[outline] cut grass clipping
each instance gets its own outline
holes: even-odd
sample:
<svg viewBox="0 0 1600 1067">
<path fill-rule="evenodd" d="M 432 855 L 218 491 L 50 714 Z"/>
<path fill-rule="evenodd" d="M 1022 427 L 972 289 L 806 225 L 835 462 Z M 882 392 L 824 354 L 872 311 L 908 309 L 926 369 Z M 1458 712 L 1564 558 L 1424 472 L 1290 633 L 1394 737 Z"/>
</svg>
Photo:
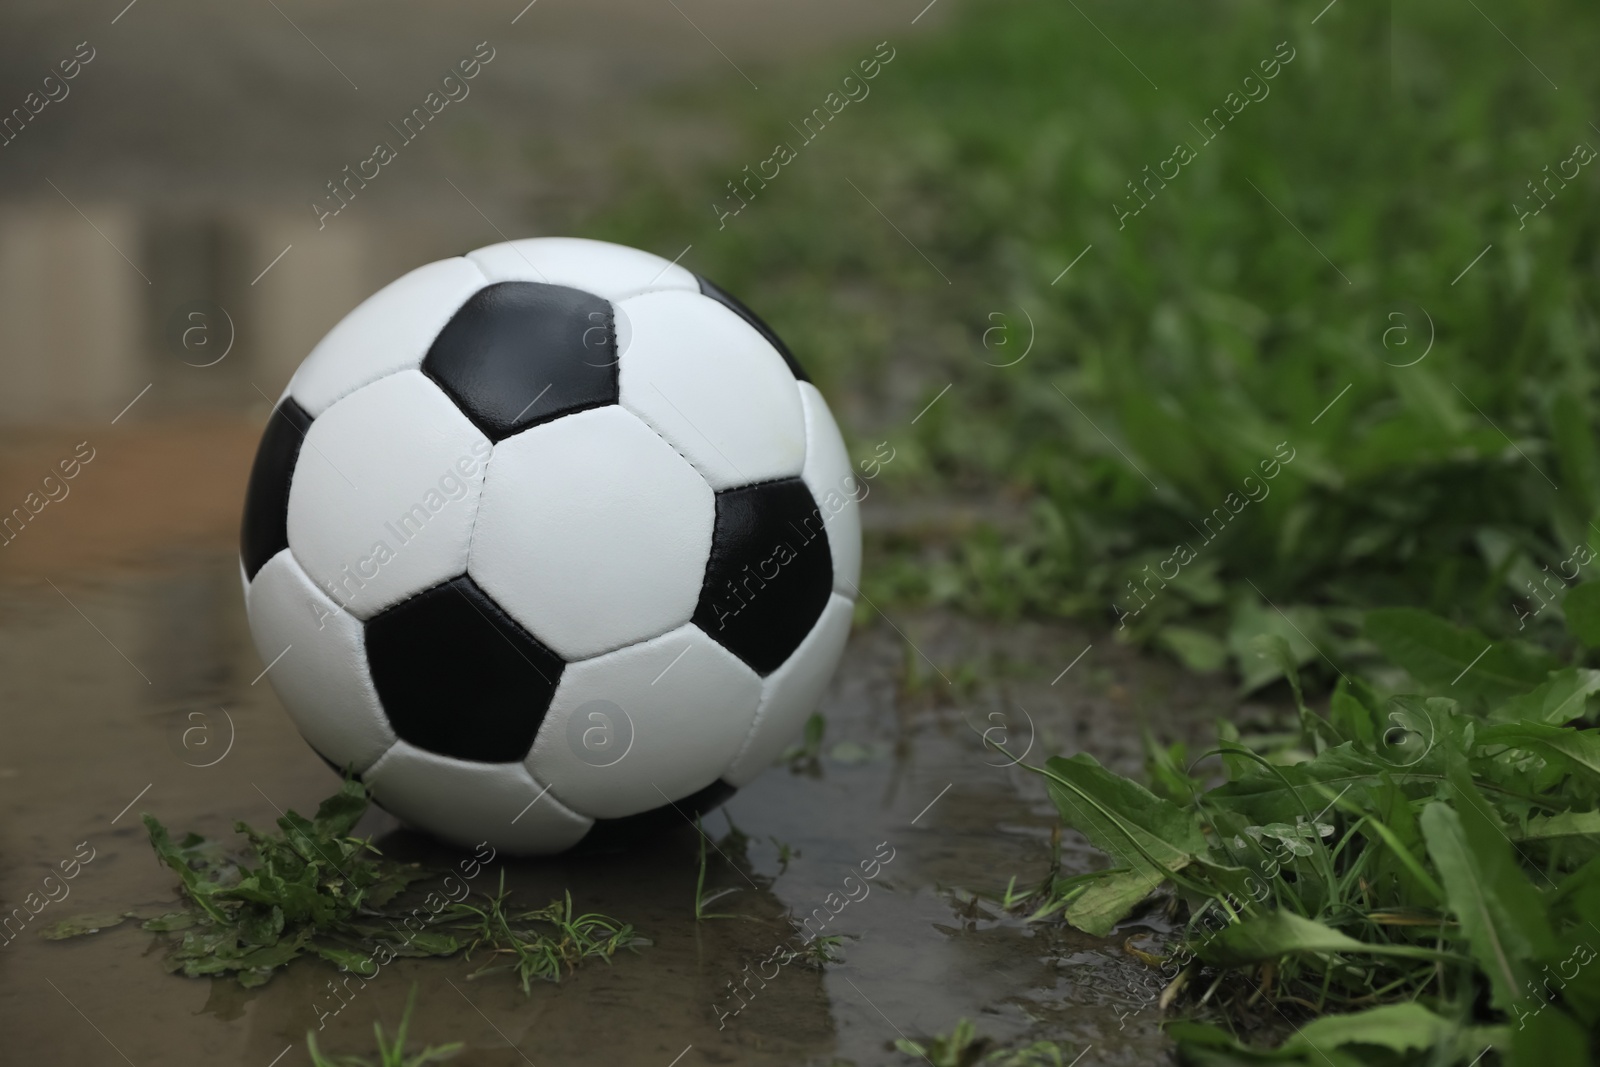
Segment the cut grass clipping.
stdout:
<svg viewBox="0 0 1600 1067">
<path fill-rule="evenodd" d="M 1110 857 L 1113 866 L 1086 878 L 1047 877 L 1031 894 L 1007 888 L 1005 904 L 1047 915 L 1059 910 L 1073 926 L 1103 937 L 1161 887 L 1171 887 L 1169 910 L 1187 921 L 1165 958 L 1135 953 L 1152 971 L 1140 1013 L 1185 1004 L 1213 1019 L 1170 1025 L 1188 1063 L 1268 1062 L 1309 1064 L 1472 1063 L 1492 1046 L 1502 1062 L 1589 1063 L 1600 1014 L 1600 743 L 1589 698 L 1600 690 L 1600 671 L 1566 664 L 1532 647 L 1489 639 L 1413 608 L 1368 612 L 1365 634 L 1412 681 L 1389 692 L 1349 675 L 1339 681 L 1323 714 L 1304 703 L 1291 654 L 1280 638 L 1259 643 L 1293 687 L 1300 727 L 1288 735 L 1242 738 L 1225 722 L 1206 773 L 1221 772 L 1221 783 L 1203 780 L 1180 745 L 1149 752 L 1150 788 L 1105 769 L 1087 754 L 1049 760 L 1041 770 L 1062 819 Z M 1283 1037 L 1275 1049 L 1248 1046 L 1240 1033 Z"/>
<path fill-rule="evenodd" d="M 346 779 L 339 792 L 323 801 L 312 820 L 290 811 L 277 821 L 278 833 L 265 833 L 239 821 L 234 828 L 248 840 L 246 855 L 233 855 L 220 843 L 191 832 L 178 841 L 150 814 L 143 817 L 157 856 L 179 876 L 184 908 L 143 921 L 144 930 L 180 935 L 170 946 L 166 968 L 192 977 L 233 975 L 243 987 L 260 986 L 295 958 L 311 953 L 365 977 L 395 957 L 440 957 L 485 951 L 489 959 L 474 975 L 513 971 L 526 994 L 534 980 L 556 981 L 590 958 L 608 961 L 619 950 L 648 944 L 630 925 L 594 912 L 575 916 L 570 894 L 539 909 L 519 911 L 510 905 L 502 871 L 498 892 L 451 900 L 431 892 L 425 906 L 405 908 L 398 901 L 413 883 L 450 873 L 386 859 L 368 840 L 350 836 L 370 801 L 360 782 Z M 44 930 L 45 937 L 61 938 L 96 932 L 138 915 L 76 916 Z"/>
<path fill-rule="evenodd" d="M 570 893 L 540 909 L 516 912 L 508 907 L 503 871 L 499 889 L 493 896 L 485 895 L 482 907 L 468 900 L 456 905 L 447 925 L 461 935 L 471 935 L 466 956 L 485 946 L 491 959 L 470 977 L 505 971 L 513 972 L 526 995 L 535 980 L 558 982 L 564 969 L 569 972 L 588 959 L 610 960 L 620 948 L 634 949 L 651 943 L 628 925 L 596 912 L 575 916 Z"/>
<path fill-rule="evenodd" d="M 405 1051 L 407 1034 L 418 988 L 413 984 L 395 1036 L 392 1041 L 386 1039 L 381 1023 L 374 1022 L 373 1029 L 378 1051 L 378 1059 L 349 1055 L 330 1056 L 323 1053 L 317 1044 L 314 1033 L 308 1029 L 306 1037 L 308 1054 L 314 1067 L 421 1067 L 426 1064 L 441 1062 L 454 1058 L 464 1047 L 460 1041 L 441 1046 L 427 1046 L 418 1053 L 408 1056 Z"/>
</svg>

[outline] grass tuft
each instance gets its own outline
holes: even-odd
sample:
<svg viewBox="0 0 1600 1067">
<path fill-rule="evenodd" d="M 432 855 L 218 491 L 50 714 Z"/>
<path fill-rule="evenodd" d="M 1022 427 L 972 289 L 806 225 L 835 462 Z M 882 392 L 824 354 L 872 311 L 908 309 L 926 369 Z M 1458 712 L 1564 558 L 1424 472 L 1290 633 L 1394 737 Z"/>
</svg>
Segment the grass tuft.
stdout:
<svg viewBox="0 0 1600 1067">
<path fill-rule="evenodd" d="M 354 1055 L 327 1056 L 320 1050 L 313 1032 L 308 1030 L 306 1036 L 307 1050 L 314 1067 L 422 1067 L 426 1064 L 442 1062 L 454 1058 L 464 1047 L 463 1043 L 456 1042 L 441 1046 L 428 1046 L 408 1057 L 405 1051 L 408 1028 L 415 1004 L 418 986 L 412 985 L 396 1034 L 392 1041 L 386 1038 L 381 1022 L 375 1022 L 373 1027 L 378 1053 L 377 1059 Z"/>
<path fill-rule="evenodd" d="M 1274 1062 L 1317 1064 L 1333 1049 L 1360 1048 L 1372 1064 L 1468 1061 L 1492 1048 L 1515 1061 L 1572 1033 L 1600 1029 L 1600 732 L 1589 696 L 1600 691 L 1600 673 L 1511 642 L 1493 642 L 1418 611 L 1370 613 L 1366 635 L 1390 660 L 1376 675 L 1396 680 L 1387 690 L 1352 675 L 1339 682 L 1323 711 L 1300 703 L 1297 733 L 1254 739 L 1223 736 L 1203 760 L 1185 766 L 1174 751 L 1151 750 L 1153 791 L 1081 754 L 1037 767 L 1065 824 L 1082 833 L 1112 861 L 1107 871 L 1021 893 L 1008 885 L 1003 901 L 1056 915 L 1091 934 L 1105 935 L 1161 892 L 1185 922 L 1164 956 L 1130 951 L 1150 969 L 1145 1009 L 1200 1015 L 1170 1028 L 1190 1062 L 1208 1064 L 1270 1054 Z M 1286 648 L 1262 648 L 1293 671 Z M 1262 1049 L 1260 1035 L 1283 1036 Z"/>
<path fill-rule="evenodd" d="M 312 954 L 368 980 L 395 957 L 446 957 L 486 950 L 492 959 L 472 976 L 511 970 L 527 994 L 534 980 L 556 981 L 590 959 L 610 960 L 617 951 L 651 944 L 629 924 L 599 913 L 575 914 L 570 893 L 543 908 L 521 911 L 512 906 L 502 869 L 498 892 L 452 900 L 434 892 L 418 907 L 404 907 L 402 897 L 412 884 L 452 873 L 389 860 L 368 841 L 350 835 L 370 802 L 362 783 L 348 778 L 309 821 L 291 810 L 277 821 L 277 834 L 236 823 L 248 846 L 239 855 L 193 832 L 175 842 L 165 826 L 148 813 L 143 817 L 158 858 L 178 875 L 183 907 L 143 921 L 145 931 L 180 935 L 169 944 L 166 968 L 193 977 L 232 976 L 246 989 L 264 984 L 295 959 Z M 89 934 L 120 923 L 125 916 L 88 915 L 62 921 L 46 931 L 54 939 Z"/>
<path fill-rule="evenodd" d="M 608 963 L 619 950 L 648 946 L 650 942 L 637 934 L 632 926 L 600 913 L 575 915 L 570 893 L 542 908 L 519 912 L 510 909 L 502 871 L 498 892 L 485 896 L 483 905 L 465 901 L 451 907 L 447 924 L 463 938 L 470 938 L 465 953 L 468 959 L 479 948 L 487 948 L 491 959 L 470 977 L 508 971 L 513 972 L 526 995 L 534 981 L 560 982 L 563 973 L 573 973 L 581 963 L 594 958 Z M 495 960 L 510 957 L 501 964 Z"/>
</svg>

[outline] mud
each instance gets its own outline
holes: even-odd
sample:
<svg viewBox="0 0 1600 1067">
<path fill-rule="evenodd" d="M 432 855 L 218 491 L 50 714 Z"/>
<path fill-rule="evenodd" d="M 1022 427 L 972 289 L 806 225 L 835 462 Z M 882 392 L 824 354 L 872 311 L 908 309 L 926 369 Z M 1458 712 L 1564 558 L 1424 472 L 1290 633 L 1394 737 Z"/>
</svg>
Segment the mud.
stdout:
<svg viewBox="0 0 1600 1067">
<path fill-rule="evenodd" d="M 159 938 L 127 926 L 72 942 L 44 942 L 36 927 L 76 913 L 133 910 L 152 915 L 175 900 L 173 877 L 156 862 L 137 819 L 148 810 L 171 826 L 226 838 L 235 819 L 268 825 L 281 807 L 307 811 L 336 784 L 279 708 L 249 642 L 226 514 L 237 505 L 225 468 L 249 425 L 145 427 L 109 441 L 76 480 L 84 495 L 53 504 L 6 554 L 0 577 L 0 685 L 7 714 L 0 777 L 0 904 L 8 911 L 74 852 L 94 851 L 63 899 L 0 950 L 0 1032 L 17 1062 L 246 1064 L 304 1064 L 308 1028 L 328 1050 L 368 1051 L 373 1019 L 395 1020 L 413 982 L 420 987 L 416 1037 L 467 1042 L 466 1064 L 674 1063 L 910 1063 L 890 1046 L 896 1037 L 945 1032 L 963 1015 L 1003 1042 L 1048 1037 L 1085 1054 L 1081 1064 L 1148 1064 L 1167 1055 L 1154 1010 L 1129 988 L 1142 970 L 1115 939 L 1102 942 L 1052 923 L 1031 927 L 972 897 L 1044 874 L 1055 815 L 1035 777 L 982 745 L 979 732 L 998 726 L 1027 761 L 1083 749 L 1126 771 L 1139 766 L 1141 723 L 1166 739 L 1201 740 L 1212 717 L 1232 711 L 1229 693 L 1119 647 L 1109 634 L 1035 625 L 987 626 L 936 614 L 885 618 L 865 607 L 823 709 L 828 727 L 816 766 L 771 769 L 706 822 L 726 853 L 710 860 L 707 888 L 737 888 L 714 908 L 739 917 L 695 923 L 696 838 L 691 827 L 615 854 L 492 864 L 478 886 L 500 876 L 532 905 L 571 890 L 576 905 L 632 921 L 654 944 L 523 996 L 506 974 L 469 981 L 472 961 L 394 962 L 331 1017 L 333 968 L 304 960 L 258 991 L 163 973 Z M 867 896 L 831 917 L 824 932 L 844 934 L 843 962 L 820 970 L 795 962 L 772 974 L 762 963 L 804 917 L 832 916 L 844 876 L 889 853 Z M 445 865 L 458 858 L 373 812 L 363 826 L 387 851 Z M 76 435 L 65 431 L 14 445 L 0 485 L 6 491 Z M 1069 873 L 1102 862 L 1069 834 L 1062 848 Z M 729 816 L 750 841 L 743 856 L 726 837 Z M 123 488 L 92 499 L 92 476 Z"/>
</svg>

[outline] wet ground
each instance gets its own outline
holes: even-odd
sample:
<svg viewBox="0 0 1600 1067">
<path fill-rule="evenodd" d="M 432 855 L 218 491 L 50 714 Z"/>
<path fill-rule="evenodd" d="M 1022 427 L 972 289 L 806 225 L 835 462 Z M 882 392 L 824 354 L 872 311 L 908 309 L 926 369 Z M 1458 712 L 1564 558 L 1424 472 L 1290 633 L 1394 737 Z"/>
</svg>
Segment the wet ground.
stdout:
<svg viewBox="0 0 1600 1067">
<path fill-rule="evenodd" d="M 304 1033 L 321 1025 L 324 1049 L 369 1052 L 372 1020 L 394 1021 L 414 981 L 420 988 L 416 1038 L 467 1043 L 464 1064 L 909 1063 L 892 1040 L 948 1031 L 962 1015 L 999 1040 L 1059 1039 L 1082 1066 L 1160 1062 L 1167 1050 L 1142 995 L 1123 991 L 1142 969 L 1121 947 L 1052 925 L 1029 927 L 970 897 L 1045 874 L 1055 816 L 1036 778 L 982 747 L 979 732 L 997 727 L 1030 757 L 1084 750 L 1127 772 L 1138 768 L 1141 722 L 1166 739 L 1200 739 L 1233 702 L 1228 691 L 1117 647 L 1109 634 L 863 610 L 826 705 L 827 733 L 815 768 L 770 770 L 726 806 L 750 847 L 713 858 L 707 877 L 737 918 L 695 923 L 696 838 L 690 827 L 620 854 L 492 866 L 530 906 L 571 890 L 576 904 L 633 922 L 654 944 L 524 996 L 505 975 L 469 982 L 467 961 L 395 962 L 328 1019 L 330 966 L 302 961 L 258 991 L 165 974 L 159 938 L 128 927 L 67 943 L 40 940 L 36 928 L 79 912 L 166 910 L 175 881 L 150 850 L 138 815 L 149 810 L 172 827 L 228 838 L 234 819 L 269 826 L 280 807 L 308 811 L 336 785 L 279 708 L 248 639 L 233 547 L 246 473 L 269 403 L 320 334 L 365 295 L 413 265 L 512 235 L 569 232 L 621 190 L 728 137 L 723 114 L 651 106 L 680 89 L 757 95 L 754 83 L 832 54 L 850 62 L 879 42 L 934 31 L 952 4 L 677 0 L 400 3 L 212 5 L 195 0 L 118 0 L 106 8 L 24 2 L 0 12 L 0 91 L 13 103 L 84 39 L 96 50 L 66 98 L 47 107 L 0 160 L 0 514 L 22 501 L 63 458 L 88 456 L 65 498 L 51 501 L 0 554 L 0 913 L 21 904 L 62 861 L 92 855 L 69 890 L 0 949 L 0 1061 L 72 1064 L 307 1064 Z M 469 97 L 324 230 L 307 204 L 480 40 L 497 50 Z M 842 962 L 818 971 L 793 963 L 763 985 L 744 979 L 865 860 L 893 853 L 866 898 L 840 911 L 827 930 L 846 935 Z M 375 812 L 364 827 L 390 851 L 439 863 L 454 859 Z M 868 525 L 941 514 L 942 504 L 872 497 Z M 204 348 L 174 341 L 173 321 L 206 300 Z M 1100 859 L 1068 837 L 1065 866 L 1086 870 Z M 682 244 L 716 239 L 710 212 Z"/>
<path fill-rule="evenodd" d="M 1166 1056 L 1155 1013 L 1129 986 L 1142 969 L 1121 947 L 1050 924 L 1031 927 L 969 897 L 1044 874 L 1055 815 L 1035 777 L 982 746 L 980 731 L 999 725 L 1014 752 L 1089 752 L 1124 771 L 1138 768 L 1140 724 L 1164 737 L 1197 739 L 1233 704 L 1225 691 L 1119 648 L 1109 634 L 1033 625 L 991 626 L 939 615 L 880 616 L 865 607 L 823 709 L 828 726 L 815 767 L 770 769 L 725 808 L 750 843 L 743 856 L 726 840 L 726 815 L 708 816 L 707 829 L 730 853 L 710 859 L 707 887 L 738 889 L 716 907 L 739 917 L 695 923 L 696 836 L 690 827 L 621 853 L 541 862 L 494 862 L 478 887 L 500 876 L 531 906 L 571 889 L 576 904 L 633 922 L 654 944 L 524 996 L 506 975 L 468 981 L 475 964 L 459 960 L 393 963 L 331 1017 L 330 965 L 303 960 L 260 990 L 164 974 L 159 937 L 126 927 L 72 942 L 44 942 L 35 928 L 78 912 L 163 911 L 175 898 L 173 877 L 151 854 L 138 814 L 149 810 L 171 826 L 226 838 L 235 819 L 268 826 L 280 807 L 308 811 L 337 784 L 278 707 L 248 640 L 230 529 L 243 468 L 256 426 L 220 421 L 100 431 L 72 496 L 49 506 L 7 550 L 0 576 L 0 697 L 7 712 L 0 764 L 0 904 L 17 905 L 63 860 L 93 852 L 64 900 L 46 905 L 29 930 L 0 949 L 0 1031 L 15 1062 L 238 1064 L 306 1064 L 304 1032 L 321 1027 L 324 1048 L 368 1052 L 371 1021 L 396 1019 L 412 982 L 421 987 L 414 1035 L 467 1042 L 467 1064 L 912 1063 L 890 1046 L 897 1036 L 947 1032 L 962 1015 L 999 1040 L 1052 1038 L 1091 1064 L 1148 1064 Z M 888 856 L 868 895 L 831 918 L 825 932 L 846 934 L 842 962 L 818 971 L 795 962 L 765 983 L 745 979 L 865 861 Z M 0 493 L 25 493 L 32 469 L 84 438 L 67 432 L 13 438 L 0 471 Z M 364 825 L 388 851 L 446 865 L 456 859 L 375 811 Z M 1069 835 L 1063 854 L 1068 871 L 1088 869 L 1100 860 Z"/>
</svg>

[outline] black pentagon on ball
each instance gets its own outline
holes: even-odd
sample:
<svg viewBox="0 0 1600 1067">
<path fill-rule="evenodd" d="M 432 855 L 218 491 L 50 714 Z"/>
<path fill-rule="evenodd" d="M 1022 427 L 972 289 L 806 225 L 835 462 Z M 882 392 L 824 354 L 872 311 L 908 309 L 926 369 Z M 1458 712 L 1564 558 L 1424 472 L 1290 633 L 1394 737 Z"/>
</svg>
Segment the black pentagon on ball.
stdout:
<svg viewBox="0 0 1600 1067">
<path fill-rule="evenodd" d="M 286 524 L 290 483 L 300 449 L 313 417 L 291 398 L 285 397 L 270 416 L 254 461 L 248 485 L 241 528 L 241 557 L 247 577 L 252 579 L 265 563 L 288 545 Z"/>
<path fill-rule="evenodd" d="M 440 385 L 475 424 L 494 442 L 565 414 L 617 402 L 619 395 L 614 310 L 602 297 L 564 286 L 526 282 L 501 282 L 481 288 L 456 313 L 437 336 L 422 363 L 422 371 Z"/>
<path fill-rule="evenodd" d="M 759 332 L 780 354 L 797 380 L 809 382 L 809 377 L 788 347 L 766 322 L 730 293 L 703 277 L 696 275 L 702 294 L 726 306 Z"/>
<path fill-rule="evenodd" d="M 707 786 L 685 797 L 630 816 L 595 820 L 590 829 L 574 848 L 579 852 L 604 851 L 623 846 L 642 843 L 679 829 L 693 829 L 695 819 L 721 805 L 734 795 L 738 788 L 719 778 Z"/>
<path fill-rule="evenodd" d="M 712 544 L 702 590 L 693 620 L 707 634 L 763 676 L 780 666 L 807 636 L 828 601 L 833 581 L 831 554 L 823 516 L 806 485 L 796 477 L 718 491 Z"/>
<path fill-rule="evenodd" d="M 527 756 L 565 666 L 562 660 L 523 629 L 466 575 L 425 591 L 374 616 L 364 624 L 367 658 L 383 709 L 399 738 L 424 750 L 460 759 L 492 763 L 515 762 Z"/>
</svg>

